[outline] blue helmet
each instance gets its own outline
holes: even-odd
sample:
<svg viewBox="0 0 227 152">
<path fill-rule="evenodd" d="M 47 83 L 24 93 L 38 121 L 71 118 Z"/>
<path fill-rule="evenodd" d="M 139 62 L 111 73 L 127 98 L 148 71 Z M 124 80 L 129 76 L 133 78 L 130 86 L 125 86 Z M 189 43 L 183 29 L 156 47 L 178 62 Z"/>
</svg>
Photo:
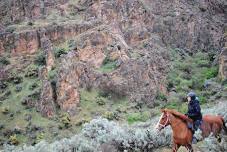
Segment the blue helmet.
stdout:
<svg viewBox="0 0 227 152">
<path fill-rule="evenodd" d="M 190 91 L 187 95 L 187 97 L 191 97 L 192 100 L 196 99 L 196 94 L 195 93 L 191 91 L 191 93 Z"/>
</svg>

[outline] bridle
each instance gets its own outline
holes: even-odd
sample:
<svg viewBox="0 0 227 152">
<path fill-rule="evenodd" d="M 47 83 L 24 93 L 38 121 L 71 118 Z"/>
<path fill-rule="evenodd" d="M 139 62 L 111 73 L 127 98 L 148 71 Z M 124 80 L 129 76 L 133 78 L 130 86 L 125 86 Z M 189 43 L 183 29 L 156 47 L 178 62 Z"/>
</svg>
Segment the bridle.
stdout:
<svg viewBox="0 0 227 152">
<path fill-rule="evenodd" d="M 156 128 L 159 128 L 160 125 L 162 127 L 159 129 L 162 129 L 166 127 L 168 122 L 170 121 L 169 114 L 167 112 L 166 116 L 167 118 L 165 123 L 164 124 L 160 124 L 160 120 L 161 120 L 163 116 L 161 117 Z"/>
</svg>

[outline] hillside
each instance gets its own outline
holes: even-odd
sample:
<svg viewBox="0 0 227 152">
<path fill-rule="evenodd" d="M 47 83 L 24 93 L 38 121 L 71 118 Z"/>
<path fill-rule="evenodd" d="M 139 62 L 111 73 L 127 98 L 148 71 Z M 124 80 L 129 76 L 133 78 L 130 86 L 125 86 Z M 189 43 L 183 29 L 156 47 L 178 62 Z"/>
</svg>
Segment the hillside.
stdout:
<svg viewBox="0 0 227 152">
<path fill-rule="evenodd" d="M 227 79 L 227 28 L 226 24 L 227 4 L 225 0 L 203 0 L 197 1 L 181 0 L 175 1 L 151 0 L 21 0 L 0 0 L 0 121 L 0 148 L 7 152 L 20 147 L 25 144 L 35 152 L 37 148 L 49 147 L 50 151 L 105 151 L 102 146 L 119 151 L 137 151 L 156 150 L 162 147 L 169 149 L 170 139 L 170 132 L 166 130 L 164 136 L 155 134 L 150 126 L 157 121 L 161 108 L 173 108 L 183 113 L 187 111 L 186 95 L 191 89 L 195 91 L 201 103 L 202 109 L 211 113 L 223 115 L 226 121 Z M 124 137 L 127 142 L 142 137 L 141 143 L 154 141 L 160 137 L 163 141 L 152 144 L 145 148 L 141 144 L 118 147 L 125 140 L 119 140 Z M 100 123 L 106 127 L 109 133 L 119 129 L 115 134 L 106 134 L 100 138 L 98 134 L 91 137 L 91 132 L 100 129 L 93 127 Z M 196 145 L 197 150 L 204 151 L 203 144 L 206 148 L 206 140 Z M 219 148 L 225 151 L 226 144 L 224 139 Z M 144 132 L 151 128 L 151 138 Z M 118 140 L 117 145 L 113 145 L 115 135 Z M 217 112 L 217 109 L 221 104 L 223 109 Z M 57 148 L 56 144 L 65 145 L 69 145 Z M 142 124 L 146 126 L 141 128 L 138 124 Z M 82 139 L 76 141 L 77 137 Z"/>
</svg>

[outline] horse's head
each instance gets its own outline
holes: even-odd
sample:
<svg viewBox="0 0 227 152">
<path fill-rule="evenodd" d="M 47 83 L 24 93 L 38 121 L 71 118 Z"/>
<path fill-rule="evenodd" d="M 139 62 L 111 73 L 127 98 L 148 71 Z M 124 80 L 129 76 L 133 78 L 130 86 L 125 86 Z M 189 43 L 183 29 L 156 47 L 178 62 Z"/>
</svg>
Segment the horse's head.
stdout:
<svg viewBox="0 0 227 152">
<path fill-rule="evenodd" d="M 170 114 L 164 109 L 161 110 L 162 114 L 155 128 L 156 129 L 158 129 L 160 131 L 166 127 L 166 126 L 170 125 Z"/>
</svg>

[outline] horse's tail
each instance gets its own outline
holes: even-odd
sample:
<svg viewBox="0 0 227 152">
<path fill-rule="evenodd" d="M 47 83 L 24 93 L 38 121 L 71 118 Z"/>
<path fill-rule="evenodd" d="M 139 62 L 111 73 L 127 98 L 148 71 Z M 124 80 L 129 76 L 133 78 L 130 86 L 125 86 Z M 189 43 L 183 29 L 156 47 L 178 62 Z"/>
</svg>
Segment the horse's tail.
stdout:
<svg viewBox="0 0 227 152">
<path fill-rule="evenodd" d="M 223 117 L 221 117 L 223 124 L 223 128 L 226 133 L 227 133 L 227 126 L 225 125 L 225 121 Z"/>
</svg>

